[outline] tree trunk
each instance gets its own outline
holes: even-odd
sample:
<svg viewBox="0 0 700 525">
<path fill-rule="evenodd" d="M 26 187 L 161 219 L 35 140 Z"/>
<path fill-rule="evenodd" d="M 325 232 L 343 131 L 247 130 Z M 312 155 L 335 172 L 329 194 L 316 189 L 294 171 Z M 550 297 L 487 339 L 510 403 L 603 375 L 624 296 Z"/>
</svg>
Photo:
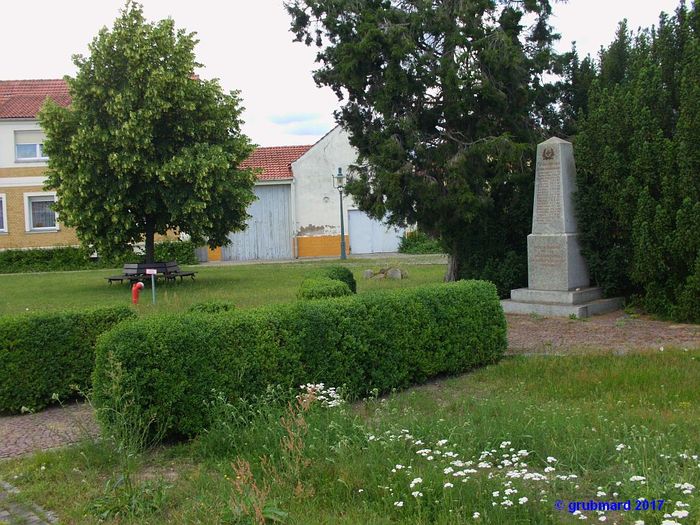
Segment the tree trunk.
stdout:
<svg viewBox="0 0 700 525">
<path fill-rule="evenodd" d="M 444 277 L 444 282 L 452 282 L 458 280 L 459 278 L 460 263 L 459 256 L 451 253 L 448 257 L 448 263 L 447 270 Z"/>
<path fill-rule="evenodd" d="M 154 262 L 154 227 L 148 223 L 146 224 L 145 239 L 145 262 L 150 263 Z"/>
</svg>

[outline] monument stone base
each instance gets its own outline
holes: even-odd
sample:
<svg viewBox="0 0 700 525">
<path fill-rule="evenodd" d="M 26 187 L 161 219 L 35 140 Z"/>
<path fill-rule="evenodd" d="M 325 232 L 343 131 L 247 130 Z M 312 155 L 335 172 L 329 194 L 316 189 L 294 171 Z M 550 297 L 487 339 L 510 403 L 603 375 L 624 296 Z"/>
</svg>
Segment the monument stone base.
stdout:
<svg viewBox="0 0 700 525">
<path fill-rule="evenodd" d="M 567 291 L 538 290 L 529 288 L 516 289 L 511 291 L 511 299 L 500 301 L 505 313 L 522 314 L 536 314 L 546 316 L 554 316 L 567 317 L 574 315 L 579 318 L 584 318 L 617 310 L 623 307 L 622 298 L 614 298 L 604 299 L 602 289 L 598 287 L 588 287 Z"/>
</svg>

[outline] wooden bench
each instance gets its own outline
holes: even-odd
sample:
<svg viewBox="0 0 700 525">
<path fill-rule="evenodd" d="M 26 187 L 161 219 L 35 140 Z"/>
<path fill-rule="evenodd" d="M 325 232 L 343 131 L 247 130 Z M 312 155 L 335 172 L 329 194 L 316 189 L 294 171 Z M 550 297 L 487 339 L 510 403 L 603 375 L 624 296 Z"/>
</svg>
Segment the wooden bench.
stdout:
<svg viewBox="0 0 700 525">
<path fill-rule="evenodd" d="M 146 272 L 147 269 L 153 269 L 157 270 L 156 279 L 162 277 L 167 281 L 175 281 L 179 276 L 181 281 L 188 276 L 194 280 L 196 272 L 188 271 L 182 271 L 176 261 L 169 262 L 137 263 L 128 263 L 124 265 L 122 275 L 111 276 L 106 278 L 110 284 L 115 281 L 122 282 L 127 279 L 130 283 L 138 281 L 145 281 L 150 280 L 150 276 Z"/>
<path fill-rule="evenodd" d="M 123 265 L 123 274 L 114 276 L 106 277 L 110 285 L 115 281 L 123 282 L 124 280 L 128 280 L 131 282 L 140 278 L 139 264 L 135 263 L 128 263 Z"/>
<path fill-rule="evenodd" d="M 182 271 L 176 261 L 170 261 L 166 263 L 166 268 L 164 274 L 166 281 L 171 280 L 175 281 L 177 277 L 180 277 L 180 281 L 182 282 L 183 278 L 189 276 L 194 280 L 196 272 L 190 271 Z"/>
</svg>

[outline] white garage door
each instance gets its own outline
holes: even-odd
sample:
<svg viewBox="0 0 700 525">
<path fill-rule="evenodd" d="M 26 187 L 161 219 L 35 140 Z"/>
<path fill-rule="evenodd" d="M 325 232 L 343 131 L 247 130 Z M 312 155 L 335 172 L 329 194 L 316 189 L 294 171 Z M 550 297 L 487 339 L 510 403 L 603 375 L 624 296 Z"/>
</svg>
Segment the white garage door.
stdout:
<svg viewBox="0 0 700 525">
<path fill-rule="evenodd" d="M 255 186 L 254 191 L 258 199 L 247 210 L 251 217 L 248 221 L 248 228 L 242 232 L 233 233 L 229 235 L 232 243 L 222 248 L 222 260 L 292 259 L 292 230 L 290 205 L 291 185 L 271 185 L 269 186 Z"/>
<path fill-rule="evenodd" d="M 349 218 L 349 235 L 350 239 L 351 253 L 356 254 L 397 252 L 400 240 L 404 233 L 404 229 L 399 229 L 392 226 L 388 226 L 379 221 L 372 219 L 366 214 L 359 210 L 349 210 L 348 214 Z"/>
</svg>

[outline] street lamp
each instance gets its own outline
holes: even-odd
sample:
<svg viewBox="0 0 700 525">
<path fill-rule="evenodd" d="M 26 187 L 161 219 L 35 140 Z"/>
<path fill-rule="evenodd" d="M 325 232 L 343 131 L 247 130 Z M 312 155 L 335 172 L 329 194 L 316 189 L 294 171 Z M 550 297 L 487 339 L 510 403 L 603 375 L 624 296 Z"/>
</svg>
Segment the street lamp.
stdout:
<svg viewBox="0 0 700 525">
<path fill-rule="evenodd" d="M 345 178 L 342 172 L 342 168 L 340 166 L 336 175 L 332 175 L 334 186 L 339 191 L 340 205 L 340 224 L 341 230 L 340 253 L 340 259 L 343 260 L 347 258 L 346 253 L 346 249 L 344 229 L 343 197 L 343 193 Z"/>
</svg>

